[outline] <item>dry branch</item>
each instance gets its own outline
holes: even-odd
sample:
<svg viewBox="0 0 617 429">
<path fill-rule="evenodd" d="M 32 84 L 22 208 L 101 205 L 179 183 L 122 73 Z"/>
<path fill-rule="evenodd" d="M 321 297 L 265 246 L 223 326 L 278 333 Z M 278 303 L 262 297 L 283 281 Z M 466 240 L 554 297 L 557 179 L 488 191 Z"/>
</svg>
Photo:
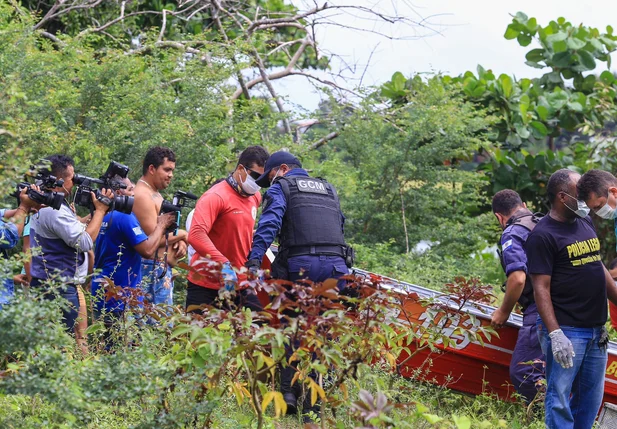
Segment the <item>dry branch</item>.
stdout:
<svg viewBox="0 0 617 429">
<path fill-rule="evenodd" d="M 209 51 L 199 47 L 219 43 L 235 50 L 235 42 L 244 42 L 251 46 L 247 53 L 252 58 L 251 67 L 258 72 L 257 76 L 247 81 L 240 71 L 237 56 L 232 53 L 230 60 L 237 70 L 236 75 L 238 87 L 227 100 L 232 101 L 242 96 L 249 99 L 251 89 L 260 84 L 265 85 L 279 112 L 285 113 L 285 105 L 271 82 L 292 76 L 302 76 L 322 86 L 326 86 L 361 97 L 358 93 L 333 81 L 337 74 L 331 73 L 326 77 L 317 76 L 301 66 L 303 56 L 308 55 L 307 47 L 313 47 L 316 63 L 323 54 L 316 44 L 316 28 L 321 25 L 339 26 L 354 31 L 371 32 L 388 39 L 403 39 L 375 29 L 375 24 L 382 23 L 390 26 L 405 25 L 411 28 L 420 28 L 439 34 L 425 17 L 399 14 L 395 9 L 394 14 L 383 13 L 377 7 L 371 8 L 358 5 L 339 5 L 328 3 L 319 4 L 317 0 L 305 10 L 292 13 L 278 12 L 273 15 L 256 7 L 250 18 L 244 12 L 247 3 L 242 0 L 178 0 L 176 10 L 155 11 L 151 10 L 126 12 L 127 6 L 138 5 L 132 0 L 119 0 L 119 16 L 103 23 L 95 22 L 93 27 L 81 31 L 76 37 L 80 38 L 91 33 L 101 33 L 113 37 L 106 30 L 130 17 L 141 15 L 162 15 L 161 24 L 156 41 L 145 46 L 125 51 L 125 55 L 145 54 L 156 48 L 179 50 L 200 56 L 201 60 L 211 65 Z M 212 28 L 216 29 L 220 41 L 184 41 L 164 40 L 171 17 L 185 21 L 189 21 L 202 11 L 208 11 L 212 19 Z M 51 8 L 34 26 L 34 30 L 60 47 L 67 46 L 62 40 L 44 29 L 46 24 L 73 11 L 92 9 L 102 5 L 105 0 L 55 0 Z M 259 37 L 282 28 L 296 28 L 298 36 L 293 40 L 281 40 L 264 52 L 257 50 L 255 41 Z M 282 70 L 267 70 L 268 59 L 276 55 L 277 61 L 285 57 L 281 52 L 288 56 Z M 310 150 L 318 148 L 337 137 L 338 133 L 334 132 L 309 146 Z M 364 22 L 359 25 L 343 24 L 338 18 L 342 14 Z M 230 23 L 239 35 L 234 40 L 227 34 L 227 27 Z M 292 131 L 288 120 L 284 119 L 285 130 L 290 136 Z M 387 118 L 383 119 L 400 131 L 399 127 Z M 361 85 L 366 70 L 367 64 L 360 80 Z M 355 72 L 355 64 L 348 69 Z M 328 54 L 330 58 L 336 58 L 335 54 Z M 338 77 L 345 71 L 340 70 Z"/>
<path fill-rule="evenodd" d="M 336 132 L 332 132 L 311 145 L 308 149 L 311 150 L 315 150 L 321 147 L 330 141 L 338 137 L 340 133 Z"/>
<path fill-rule="evenodd" d="M 38 30 L 38 34 L 50 40 L 60 47 L 65 47 L 67 43 L 65 43 L 56 36 L 48 32 L 40 30 Z"/>
</svg>

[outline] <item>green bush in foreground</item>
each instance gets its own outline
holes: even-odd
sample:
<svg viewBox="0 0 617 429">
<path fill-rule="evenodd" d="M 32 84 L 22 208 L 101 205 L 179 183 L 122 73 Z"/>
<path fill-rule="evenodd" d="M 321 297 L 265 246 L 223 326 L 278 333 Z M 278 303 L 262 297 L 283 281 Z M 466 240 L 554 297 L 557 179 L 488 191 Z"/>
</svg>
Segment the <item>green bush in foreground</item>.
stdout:
<svg viewBox="0 0 617 429">
<path fill-rule="evenodd" d="M 321 400 L 323 412 L 314 418 L 318 427 L 389 427 L 404 428 L 441 427 L 540 427 L 530 421 L 523 406 L 500 401 L 488 396 L 470 397 L 424 383 L 420 374 L 415 381 L 397 376 L 396 357 L 403 351 L 414 353 L 416 340 L 423 338 L 423 348 L 435 349 L 435 344 L 448 341 L 438 324 L 416 332 L 392 317 L 392 310 L 402 310 L 402 296 L 377 290 L 375 280 L 357 279 L 353 290 L 362 298 L 348 298 L 337 295 L 335 282 L 307 286 L 289 285 L 293 298 L 282 284 L 275 282 L 252 284 L 270 293 L 272 300 L 272 312 L 259 314 L 234 309 L 227 311 L 211 308 L 202 315 L 189 317 L 177 312 L 161 317 L 160 309 L 146 307 L 118 325 L 115 345 L 109 351 L 100 346 L 101 325 L 95 324 L 89 328 L 92 353 L 82 357 L 60 324 L 57 304 L 21 295 L 0 313 L 0 371 L 0 426 L 10 428 L 71 428 L 184 428 L 195 427 L 236 428 L 240 427 L 277 428 L 302 427 L 298 416 L 285 416 L 285 405 L 275 383 L 277 366 L 289 364 L 285 352 L 285 345 L 294 347 L 293 360 L 297 368 L 297 381 L 313 401 Z M 477 342 L 491 335 L 490 329 L 463 332 Z M 299 309 L 303 315 L 290 318 L 286 324 L 277 324 L 275 319 Z M 144 315 L 160 319 L 156 324 L 139 325 Z"/>
</svg>

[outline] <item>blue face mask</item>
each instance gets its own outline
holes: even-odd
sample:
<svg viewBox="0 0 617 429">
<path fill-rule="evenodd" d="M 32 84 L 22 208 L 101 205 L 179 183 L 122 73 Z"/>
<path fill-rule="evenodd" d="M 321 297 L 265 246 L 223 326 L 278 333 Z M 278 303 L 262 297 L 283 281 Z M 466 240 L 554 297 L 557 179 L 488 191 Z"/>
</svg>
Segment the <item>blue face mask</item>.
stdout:
<svg viewBox="0 0 617 429">
<path fill-rule="evenodd" d="M 597 213 L 595 214 L 604 219 L 610 220 L 615 219 L 616 215 L 617 217 L 617 212 L 615 208 L 612 208 L 608 202 L 611 194 L 611 192 L 609 191 L 606 204 L 596 212 Z"/>
<path fill-rule="evenodd" d="M 573 199 L 577 201 L 577 210 L 573 209 L 566 204 L 566 207 L 576 214 L 578 216 L 581 218 L 585 218 L 589 215 L 590 211 L 589 207 L 583 202 L 578 200 L 574 197 L 565 192 L 564 193 L 564 194 Z"/>
</svg>

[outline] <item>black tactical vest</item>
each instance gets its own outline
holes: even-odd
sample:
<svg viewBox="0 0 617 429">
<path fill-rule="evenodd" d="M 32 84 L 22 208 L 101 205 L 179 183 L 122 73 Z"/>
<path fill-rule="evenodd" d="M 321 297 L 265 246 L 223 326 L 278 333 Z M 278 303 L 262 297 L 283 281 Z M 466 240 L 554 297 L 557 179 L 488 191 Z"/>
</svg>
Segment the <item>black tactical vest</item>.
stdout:
<svg viewBox="0 0 617 429">
<path fill-rule="evenodd" d="M 302 254 L 334 254 L 344 256 L 345 242 L 342 229 L 342 217 L 339 200 L 335 189 L 326 180 L 308 177 L 284 177 L 277 179 L 283 190 L 287 204 L 287 208 L 283 220 L 279 238 L 281 248 L 289 251 L 290 256 Z"/>
<path fill-rule="evenodd" d="M 543 215 L 541 214 L 535 214 L 525 208 L 514 213 L 508 221 L 506 227 L 513 225 L 519 225 L 527 229 L 531 232 Z M 525 285 L 522 294 L 518 301 L 522 308 L 523 312 L 530 305 L 534 303 L 534 299 L 532 283 L 529 275 L 527 275 Z M 500 249 L 499 254 L 501 264 L 504 271 L 506 270 L 506 265 L 503 257 L 503 253 Z"/>
</svg>

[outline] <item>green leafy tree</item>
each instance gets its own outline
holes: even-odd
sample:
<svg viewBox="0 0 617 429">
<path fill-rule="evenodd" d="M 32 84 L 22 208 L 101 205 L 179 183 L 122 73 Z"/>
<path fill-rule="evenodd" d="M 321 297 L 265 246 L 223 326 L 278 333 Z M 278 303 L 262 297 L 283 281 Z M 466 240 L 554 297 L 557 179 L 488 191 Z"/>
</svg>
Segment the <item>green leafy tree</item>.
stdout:
<svg viewBox="0 0 617 429">
<path fill-rule="evenodd" d="M 492 120 L 463 97 L 455 88 L 444 85 L 440 76 L 423 81 L 419 76 L 407 80 L 398 72 L 389 83 L 360 107 L 350 112 L 347 106 L 336 107 L 336 113 L 342 132 L 321 154 L 317 171 L 337 184 L 347 218 L 346 233 L 359 243 L 376 243 L 394 240 L 399 251 L 409 253 L 421 239 L 441 244 L 436 248 L 452 256 L 467 256 L 482 245 L 483 239 L 480 235 L 467 233 L 480 219 L 474 217 L 485 202 L 480 192 L 485 183 L 483 177 L 462 167 L 476 151 L 487 145 L 485 134 Z M 404 101 L 394 95 L 395 90 L 404 93 Z"/>
<path fill-rule="evenodd" d="M 609 25 L 604 34 L 597 29 L 582 25 L 574 26 L 563 18 L 551 22 L 546 26 L 539 25 L 536 19 L 519 12 L 508 27 L 505 34 L 506 39 L 516 39 L 521 46 L 526 47 L 535 42 L 538 46 L 526 53 L 526 64 L 534 68 L 548 69 L 540 78 L 516 80 L 504 74 L 497 77 L 491 72 L 479 66 L 477 76 L 470 72 L 456 79 L 462 81 L 465 94 L 485 107 L 498 112 L 502 120 L 496 126 L 495 141 L 504 144 L 506 148 L 530 147 L 549 136 L 549 148 L 555 150 L 552 140 L 560 136 L 563 131 L 573 131 L 586 124 L 592 128 L 601 127 L 615 115 L 615 78 L 608 69 L 598 76 L 586 73 L 597 70 L 598 62 L 605 62 L 610 69 L 610 56 L 617 48 L 617 37 Z"/>
</svg>

